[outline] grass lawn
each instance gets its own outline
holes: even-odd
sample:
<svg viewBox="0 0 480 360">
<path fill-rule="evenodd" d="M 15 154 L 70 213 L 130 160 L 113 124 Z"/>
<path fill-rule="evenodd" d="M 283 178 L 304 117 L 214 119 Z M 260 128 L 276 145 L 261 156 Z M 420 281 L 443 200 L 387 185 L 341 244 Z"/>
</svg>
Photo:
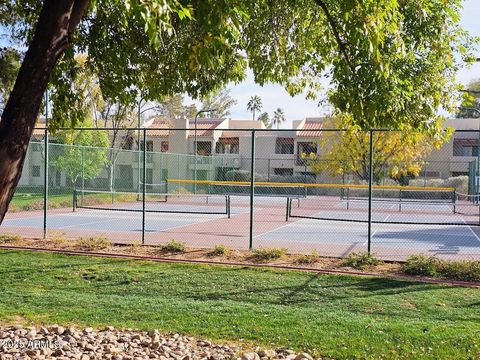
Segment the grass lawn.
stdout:
<svg viewBox="0 0 480 360">
<path fill-rule="evenodd" d="M 13 197 L 11 203 L 16 209 L 25 211 L 38 210 L 43 209 L 43 193 L 41 188 L 38 193 L 16 192 Z M 73 193 L 65 193 L 61 194 L 49 194 L 48 196 L 49 208 L 72 207 Z M 106 204 L 113 202 L 111 193 L 93 193 L 85 197 L 85 205 Z M 114 196 L 113 200 L 118 202 L 125 201 L 135 201 L 138 195 L 134 192 L 125 196 L 123 192 Z"/>
<path fill-rule="evenodd" d="M 0 251 L 0 323 L 15 323 L 19 317 L 31 322 L 50 324 L 54 323 L 102 326 L 108 325 L 146 329 L 156 328 L 168 332 L 180 332 L 220 340 L 244 340 L 258 343 L 266 347 L 284 346 L 338 359 L 367 358 L 393 358 L 474 359 L 480 350 L 480 290 L 386 279 L 323 275 L 279 270 L 172 264 L 11 251 Z"/>
<path fill-rule="evenodd" d="M 39 193 L 27 193 L 19 192 L 15 193 L 12 199 L 11 204 L 21 209 L 31 206 L 33 204 L 39 204 L 39 205 L 43 204 L 43 190 L 39 189 Z M 49 194 L 48 200 L 50 204 L 71 204 L 72 200 L 72 194 Z M 32 207 L 35 208 L 35 206 Z"/>
</svg>

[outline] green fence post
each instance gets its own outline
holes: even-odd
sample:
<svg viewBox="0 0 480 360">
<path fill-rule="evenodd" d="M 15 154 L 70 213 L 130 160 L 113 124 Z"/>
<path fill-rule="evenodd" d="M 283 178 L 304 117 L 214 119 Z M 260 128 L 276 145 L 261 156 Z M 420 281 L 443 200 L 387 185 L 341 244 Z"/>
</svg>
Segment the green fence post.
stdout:
<svg viewBox="0 0 480 360">
<path fill-rule="evenodd" d="M 250 251 L 253 247 L 253 238 L 254 216 L 254 195 L 255 177 L 254 173 L 255 169 L 255 130 L 252 130 L 252 134 L 251 155 L 251 169 L 250 192 L 250 221 L 249 244 Z"/>
<path fill-rule="evenodd" d="M 140 140 L 140 136 L 141 128 L 140 130 L 141 124 L 141 104 L 142 100 L 141 97 L 138 103 L 137 122 L 137 163 L 138 169 L 137 173 L 138 177 L 137 182 L 138 180 L 137 189 L 137 193 L 140 194 L 141 186 L 140 188 L 141 172 L 140 167 L 141 159 L 141 155 L 140 151 L 141 149 Z M 146 147 L 146 145 L 144 142 L 143 146 Z"/>
<path fill-rule="evenodd" d="M 146 211 L 146 145 L 146 128 L 144 128 L 143 131 L 143 145 L 144 143 L 143 150 L 143 174 L 142 195 L 142 245 L 144 245 L 145 241 L 145 233 Z"/>
<path fill-rule="evenodd" d="M 369 157 L 370 157 L 369 162 L 369 182 L 368 191 L 369 195 L 368 200 L 368 254 L 372 253 L 371 252 L 372 225 L 372 194 L 373 172 L 373 162 L 374 158 L 373 147 L 373 137 L 374 133 L 373 130 L 370 130 L 370 147 L 369 152 L 370 150 Z"/>
<path fill-rule="evenodd" d="M 77 204 L 77 191 L 75 188 L 73 191 L 72 207 L 72 211 L 75 212 Z"/>
<path fill-rule="evenodd" d="M 45 132 L 44 136 L 45 140 L 44 163 L 44 198 L 43 229 L 43 238 L 45 239 L 47 236 L 47 225 L 48 203 L 48 182 L 49 176 L 48 172 L 49 168 L 49 155 L 48 157 L 49 151 L 49 144 L 48 121 L 48 90 L 46 90 L 45 95 Z"/>
<path fill-rule="evenodd" d="M 82 146 L 82 157 L 81 161 L 82 175 L 82 189 L 81 187 L 82 192 L 81 197 L 83 202 L 84 197 L 85 183 L 84 165 L 85 161 L 85 146 Z"/>
</svg>

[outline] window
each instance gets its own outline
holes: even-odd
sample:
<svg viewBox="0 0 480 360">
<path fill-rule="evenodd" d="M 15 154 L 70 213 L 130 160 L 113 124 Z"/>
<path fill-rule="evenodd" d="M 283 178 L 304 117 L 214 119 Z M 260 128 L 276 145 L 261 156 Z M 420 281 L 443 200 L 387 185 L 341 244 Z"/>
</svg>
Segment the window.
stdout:
<svg viewBox="0 0 480 360">
<path fill-rule="evenodd" d="M 203 156 L 211 155 L 212 145 L 213 144 L 209 141 L 198 141 L 197 144 L 197 154 Z"/>
<path fill-rule="evenodd" d="M 133 148 L 134 141 L 132 136 L 126 136 L 122 138 L 124 139 L 123 140 L 121 148 L 125 150 L 132 150 Z"/>
<path fill-rule="evenodd" d="M 32 167 L 32 176 L 35 177 L 40 177 L 40 167 L 41 166 L 35 165 L 33 166 Z"/>
<path fill-rule="evenodd" d="M 276 141 L 276 154 L 293 154 L 294 152 L 294 139 L 292 138 L 277 138 Z"/>
<path fill-rule="evenodd" d="M 440 176 L 440 172 L 438 171 L 421 171 L 418 176 L 418 178 L 426 177 L 427 178 L 439 178 Z"/>
<path fill-rule="evenodd" d="M 147 146 L 146 151 L 148 152 L 152 152 L 153 150 L 153 141 L 151 140 L 149 140 L 146 142 Z M 140 143 L 140 150 L 142 150 L 143 152 L 144 147 L 144 143 L 142 140 Z"/>
<path fill-rule="evenodd" d="M 453 156 L 477 156 L 478 154 L 478 140 L 476 139 L 454 139 L 453 150 Z"/>
<path fill-rule="evenodd" d="M 308 142 L 298 142 L 297 145 L 297 154 L 296 165 L 306 165 L 306 163 L 302 158 L 303 155 L 308 156 L 311 154 L 317 155 L 317 145 L 316 143 Z"/>
<path fill-rule="evenodd" d="M 167 141 L 161 141 L 161 152 L 168 152 L 169 148 L 169 142 Z"/>
<path fill-rule="evenodd" d="M 293 168 L 274 168 L 274 173 L 275 175 L 286 176 L 293 176 Z"/>
<path fill-rule="evenodd" d="M 219 154 L 238 154 L 239 152 L 239 138 L 237 137 L 235 138 L 220 138 L 216 145 L 216 153 Z"/>
<path fill-rule="evenodd" d="M 307 182 L 315 182 L 316 180 L 316 174 L 311 172 L 300 172 L 300 175 L 304 176 L 304 181 Z"/>
<path fill-rule="evenodd" d="M 123 189 L 132 189 L 133 187 L 133 169 L 131 165 L 124 165 L 120 164 L 119 166 L 118 164 L 118 169 L 115 174 L 116 174 L 115 184 L 118 188 Z"/>
</svg>

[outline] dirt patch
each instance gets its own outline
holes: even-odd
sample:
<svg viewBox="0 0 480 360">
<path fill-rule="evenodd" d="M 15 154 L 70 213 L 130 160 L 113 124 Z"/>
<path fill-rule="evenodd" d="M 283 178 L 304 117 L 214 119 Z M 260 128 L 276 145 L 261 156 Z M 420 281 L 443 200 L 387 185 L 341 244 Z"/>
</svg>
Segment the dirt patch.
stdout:
<svg viewBox="0 0 480 360">
<path fill-rule="evenodd" d="M 252 251 L 246 250 L 228 249 L 227 253 L 222 255 L 216 255 L 211 249 L 197 248 L 186 248 L 184 252 L 168 252 L 161 245 L 155 246 L 146 245 L 142 246 L 137 242 L 128 245 L 122 244 L 112 244 L 108 247 L 94 251 L 100 253 L 131 256 L 146 256 L 154 258 L 209 262 L 218 262 L 236 264 L 254 264 L 273 265 L 281 267 L 289 267 L 302 269 L 323 270 L 341 270 L 359 272 L 361 271 L 343 265 L 343 259 L 325 257 L 317 256 L 314 263 L 303 263 L 302 258 L 306 255 L 298 254 L 288 254 L 284 255 L 280 258 L 267 261 L 263 260 L 257 260 Z M 78 240 L 68 240 L 63 238 L 61 234 L 53 233 L 49 239 L 22 238 L 8 245 L 23 247 L 29 247 L 42 249 L 61 250 L 79 250 Z M 392 262 L 386 262 L 372 267 L 365 273 L 371 273 L 393 275 L 402 274 L 400 263 Z"/>
</svg>

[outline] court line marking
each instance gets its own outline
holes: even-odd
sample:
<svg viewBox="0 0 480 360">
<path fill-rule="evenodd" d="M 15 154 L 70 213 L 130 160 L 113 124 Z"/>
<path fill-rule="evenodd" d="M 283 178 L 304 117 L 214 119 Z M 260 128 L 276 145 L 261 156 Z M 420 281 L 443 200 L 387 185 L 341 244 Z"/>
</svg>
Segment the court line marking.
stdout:
<svg viewBox="0 0 480 360">
<path fill-rule="evenodd" d="M 464 218 L 462 216 L 462 220 L 466 225 L 470 231 L 474 236 L 475 239 L 480 242 L 480 239 L 476 233 L 472 230 L 471 226 L 466 223 Z"/>
<path fill-rule="evenodd" d="M 75 227 L 82 227 L 88 225 L 104 223 L 111 222 L 119 219 L 108 219 L 110 220 L 106 220 L 91 222 L 86 222 L 78 224 L 69 225 L 58 227 L 53 228 L 55 229 L 63 229 Z"/>
<path fill-rule="evenodd" d="M 298 220 L 291 220 L 295 222 L 291 223 L 288 223 L 284 225 L 280 226 L 276 228 L 262 233 L 257 235 L 253 236 L 253 238 L 256 238 L 260 236 L 266 235 L 266 234 L 274 232 L 278 230 L 294 224 L 302 220 L 296 221 Z"/>
<path fill-rule="evenodd" d="M 389 214 L 382 220 L 382 224 L 383 223 L 393 214 Z M 371 238 L 372 240 L 373 238 L 377 232 L 378 230 L 378 228 L 372 233 Z M 367 234 L 367 238 L 363 244 L 362 242 L 362 246 L 366 245 L 368 242 L 368 236 Z M 392 206 L 394 206 L 393 204 Z"/>
</svg>

